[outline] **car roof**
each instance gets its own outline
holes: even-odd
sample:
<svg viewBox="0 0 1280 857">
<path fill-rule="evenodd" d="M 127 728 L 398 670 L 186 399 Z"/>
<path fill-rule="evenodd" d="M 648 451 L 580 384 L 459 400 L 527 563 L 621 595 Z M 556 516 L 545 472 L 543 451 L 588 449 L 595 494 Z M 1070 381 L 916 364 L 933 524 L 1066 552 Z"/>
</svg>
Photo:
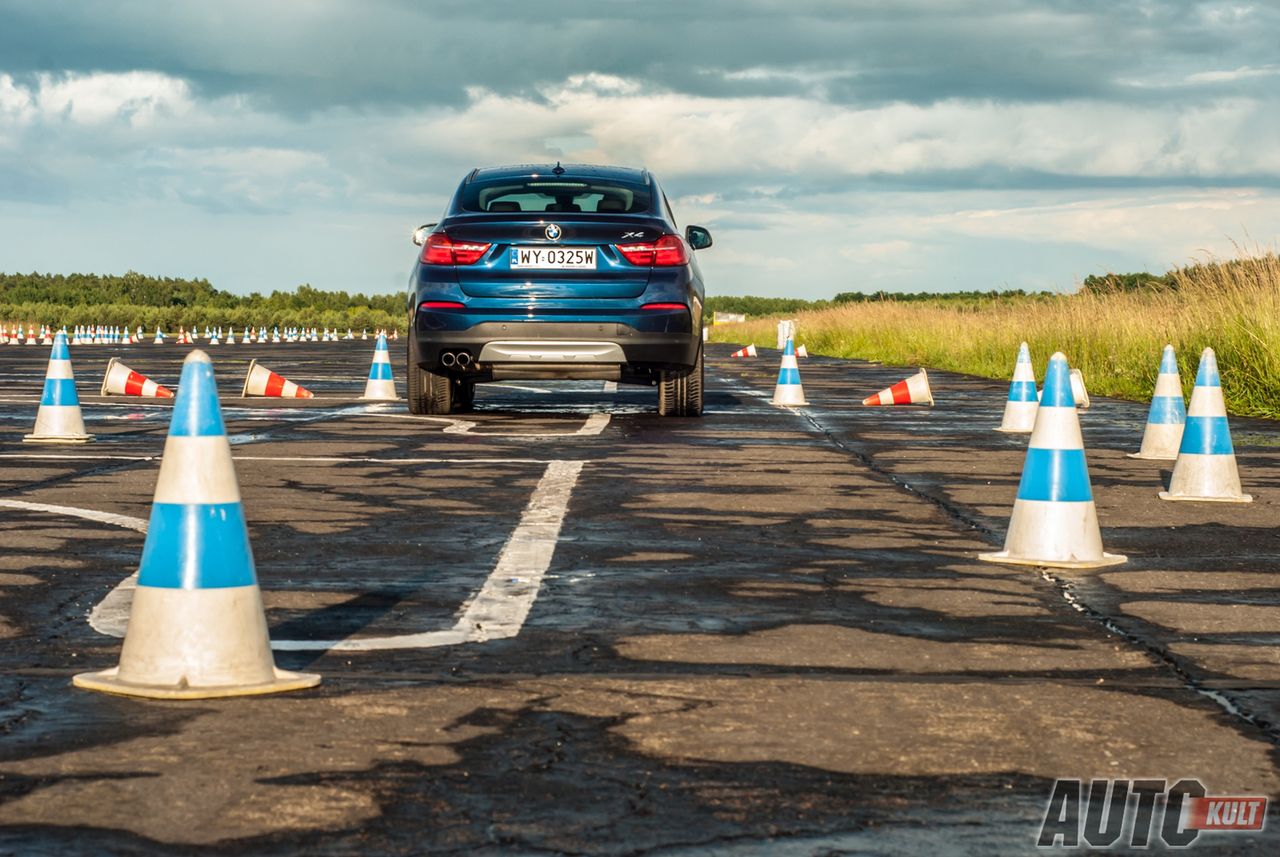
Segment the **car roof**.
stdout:
<svg viewBox="0 0 1280 857">
<path fill-rule="evenodd" d="M 635 183 L 647 183 L 648 171 L 643 168 L 582 164 L 552 164 L 548 163 L 499 166 L 474 169 L 466 181 L 526 177 L 537 175 L 552 175 L 557 166 L 563 169 L 563 176 L 586 178 L 608 178 Z"/>
</svg>

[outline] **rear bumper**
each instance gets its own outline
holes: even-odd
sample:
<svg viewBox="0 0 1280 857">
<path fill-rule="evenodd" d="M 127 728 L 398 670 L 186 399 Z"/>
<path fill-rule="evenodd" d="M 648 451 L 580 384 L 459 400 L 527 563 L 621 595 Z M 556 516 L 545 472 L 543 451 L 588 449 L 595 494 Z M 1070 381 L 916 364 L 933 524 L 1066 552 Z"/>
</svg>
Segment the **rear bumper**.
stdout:
<svg viewBox="0 0 1280 857">
<path fill-rule="evenodd" d="M 692 331 L 644 331 L 620 322 L 491 321 L 478 323 L 464 329 L 435 329 L 421 323 L 422 312 L 414 331 L 420 364 L 433 371 L 441 369 L 440 356 L 443 351 L 468 351 L 472 358 L 472 371 L 482 373 L 504 365 L 542 365 L 567 377 L 574 375 L 574 367 L 581 367 L 584 375 L 593 372 L 588 366 L 626 367 L 633 371 L 658 369 L 677 370 L 691 368 L 695 363 L 701 335 Z M 688 327 L 688 314 L 684 313 L 684 327 Z"/>
</svg>

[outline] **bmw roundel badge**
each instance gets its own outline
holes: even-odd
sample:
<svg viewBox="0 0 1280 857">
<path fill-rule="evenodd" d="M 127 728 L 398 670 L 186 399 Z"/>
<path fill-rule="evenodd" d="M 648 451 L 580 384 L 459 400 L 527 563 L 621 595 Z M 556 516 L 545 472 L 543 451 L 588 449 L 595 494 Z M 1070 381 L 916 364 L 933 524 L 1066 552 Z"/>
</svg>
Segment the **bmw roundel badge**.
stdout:
<svg viewBox="0 0 1280 857">
<path fill-rule="evenodd" d="M 551 241 L 558 241 L 562 234 L 562 229 L 557 224 L 551 223 L 546 226 L 544 232 L 547 239 Z"/>
</svg>

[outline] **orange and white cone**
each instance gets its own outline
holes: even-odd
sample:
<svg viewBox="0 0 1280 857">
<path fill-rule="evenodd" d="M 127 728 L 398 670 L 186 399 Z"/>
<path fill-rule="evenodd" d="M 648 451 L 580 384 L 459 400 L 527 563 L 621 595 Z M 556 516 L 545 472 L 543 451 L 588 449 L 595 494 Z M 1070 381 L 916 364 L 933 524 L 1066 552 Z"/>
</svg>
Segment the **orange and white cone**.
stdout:
<svg viewBox="0 0 1280 857">
<path fill-rule="evenodd" d="M 885 389 L 878 393 L 863 400 L 863 406 L 882 406 L 920 404 L 934 405 L 934 402 L 926 371 L 921 368 L 918 373 Z"/>
<path fill-rule="evenodd" d="M 730 356 L 732 358 L 738 358 L 757 357 L 757 350 L 753 343 L 737 351 L 733 352 Z"/>
<path fill-rule="evenodd" d="M 256 359 L 251 361 L 242 392 L 242 397 L 258 396 L 267 397 L 300 398 L 313 398 L 313 393 L 259 364 Z"/>
<path fill-rule="evenodd" d="M 809 356 L 806 346 L 803 343 L 796 348 L 796 355 L 798 358 L 807 359 Z"/>
<path fill-rule="evenodd" d="M 152 398 L 173 398 L 174 392 L 128 367 L 113 356 L 107 366 L 100 392 L 101 396 L 118 395 Z"/>
</svg>

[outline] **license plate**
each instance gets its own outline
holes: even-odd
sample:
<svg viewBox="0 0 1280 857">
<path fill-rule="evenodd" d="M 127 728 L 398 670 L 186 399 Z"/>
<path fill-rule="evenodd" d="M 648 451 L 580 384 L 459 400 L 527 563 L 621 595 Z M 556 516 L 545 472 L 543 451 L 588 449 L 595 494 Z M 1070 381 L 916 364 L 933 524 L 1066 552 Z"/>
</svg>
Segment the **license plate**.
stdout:
<svg viewBox="0 0 1280 857">
<path fill-rule="evenodd" d="M 510 251 L 510 268 L 515 269 L 595 270 L 597 266 L 596 258 L 597 250 L 593 247 L 580 248 L 574 247 L 512 247 Z"/>
</svg>

